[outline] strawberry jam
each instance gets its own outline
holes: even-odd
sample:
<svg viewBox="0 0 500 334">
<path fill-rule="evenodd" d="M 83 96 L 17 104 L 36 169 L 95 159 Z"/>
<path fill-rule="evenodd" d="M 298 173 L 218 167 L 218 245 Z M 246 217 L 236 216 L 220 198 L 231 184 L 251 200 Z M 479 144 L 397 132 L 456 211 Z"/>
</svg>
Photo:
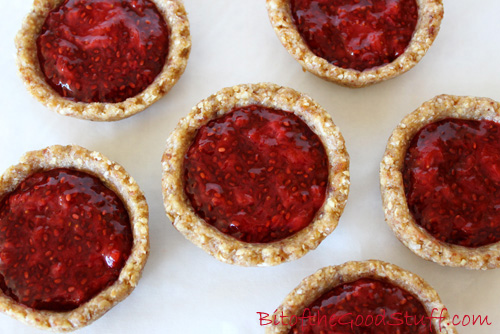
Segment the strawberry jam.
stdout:
<svg viewBox="0 0 500 334">
<path fill-rule="evenodd" d="M 222 232 L 244 242 L 259 243 L 268 243 L 288 237 L 309 225 L 324 202 L 328 177 L 328 160 L 322 142 L 300 118 L 289 112 L 254 105 L 249 107 L 238 108 L 200 128 L 185 157 L 184 165 L 185 191 L 196 213 L 207 222 Z"/>
<path fill-rule="evenodd" d="M 413 138 L 406 154 L 403 174 L 405 191 L 409 209 L 416 222 L 437 239 L 447 243 L 468 247 L 477 247 L 494 243 L 500 241 L 500 125 L 496 122 L 455 119 L 447 119 L 424 126 Z"/>
<path fill-rule="evenodd" d="M 359 333 L 382 334 L 435 334 L 436 332 L 431 326 L 430 320 L 422 303 L 408 292 L 390 283 L 374 279 L 363 278 L 356 281 L 339 285 L 323 295 L 306 308 L 301 316 L 305 316 L 294 324 L 294 320 L 290 319 L 292 327 L 289 334 L 314 334 L 318 333 L 347 334 Z"/>
<path fill-rule="evenodd" d="M 107 102 L 114 103 L 123 101 L 138 94 L 151 84 L 163 68 L 168 52 L 169 35 L 167 25 L 155 5 L 148 0 L 67 0 L 49 13 L 37 41 L 39 63 L 49 85 L 62 96 L 74 101 L 85 102 Z"/>
<path fill-rule="evenodd" d="M 301 36 L 312 52 L 316 55 L 339 67 L 361 71 L 390 63 L 401 55 L 407 47 L 415 30 L 418 19 L 418 6 L 415 0 L 290 0 L 293 20 Z"/>
<path fill-rule="evenodd" d="M 95 177 L 80 171 L 65 169 L 56 169 L 36 173 L 22 181 L 18 187 L 0 201 L 0 287 L 7 296 L 29 307 L 40 310 L 64 311 L 73 309 L 84 303 L 117 280 L 121 270 L 130 254 L 133 240 L 128 213 L 119 197 Z"/>
</svg>

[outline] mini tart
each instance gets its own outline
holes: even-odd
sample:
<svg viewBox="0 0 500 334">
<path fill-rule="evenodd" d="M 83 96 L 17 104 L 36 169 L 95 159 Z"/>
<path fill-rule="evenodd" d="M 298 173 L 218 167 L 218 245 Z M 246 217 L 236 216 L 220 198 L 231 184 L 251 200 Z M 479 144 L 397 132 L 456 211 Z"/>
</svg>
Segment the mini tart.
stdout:
<svg viewBox="0 0 500 334">
<path fill-rule="evenodd" d="M 425 54 L 437 36 L 444 11 L 441 0 L 417 0 L 418 10 L 418 19 L 416 28 L 410 41 L 403 54 L 390 63 L 362 71 L 347 69 L 333 65 L 323 58 L 316 55 L 312 52 L 298 31 L 293 19 L 290 7 L 290 0 L 266 0 L 267 8 L 271 23 L 281 42 L 287 50 L 302 66 L 306 70 L 321 78 L 346 87 L 357 88 L 366 86 L 393 78 L 409 70 L 416 65 Z"/>
<path fill-rule="evenodd" d="M 19 73 L 30 93 L 44 105 L 60 114 L 93 121 L 115 121 L 129 117 L 143 110 L 164 96 L 176 83 L 184 71 L 190 52 L 191 44 L 188 18 L 181 0 L 149 0 L 155 5 L 165 21 L 169 31 L 168 55 L 163 68 L 151 84 L 138 94 L 118 103 L 94 102 L 89 103 L 72 101 L 63 97 L 48 84 L 40 67 L 37 49 L 37 40 L 48 14 L 64 2 L 64 0 L 34 0 L 33 11 L 29 13 L 16 37 L 17 59 Z"/>
<path fill-rule="evenodd" d="M 444 334 L 453 334 L 458 333 L 452 323 L 447 310 L 442 304 L 436 291 L 420 277 L 395 265 L 376 260 L 369 260 L 360 262 L 354 261 L 345 263 L 341 265 L 322 268 L 312 275 L 304 279 L 285 299 L 272 316 L 281 321 L 281 314 L 289 317 L 284 320 L 287 324 L 271 325 L 266 328 L 266 334 L 288 334 L 291 328 L 289 321 L 292 316 L 298 317 L 303 315 L 304 310 L 316 300 L 336 287 L 363 278 L 369 278 L 387 282 L 408 292 L 421 302 L 429 316 L 434 312 L 433 316 L 439 317 L 442 311 L 444 318 L 439 324 L 439 319 L 433 319 L 432 324 L 437 333 Z"/>
<path fill-rule="evenodd" d="M 77 170 L 95 176 L 121 199 L 128 213 L 132 229 L 133 244 L 131 252 L 121 271 L 117 280 L 92 298 L 71 311 L 56 311 L 36 310 L 19 303 L 8 297 L 0 290 L 0 310 L 18 320 L 41 329 L 56 331 L 72 331 L 88 325 L 97 319 L 130 294 L 137 284 L 140 278 L 149 253 L 148 208 L 144 195 L 130 175 L 119 165 L 109 160 L 98 152 L 92 152 L 75 145 L 70 146 L 51 146 L 42 150 L 28 152 L 21 159 L 20 163 L 7 169 L 0 179 L 0 199 L 14 190 L 24 179 L 37 172 L 61 168 Z"/>
<path fill-rule="evenodd" d="M 310 250 L 316 248 L 323 239 L 335 229 L 346 202 L 349 188 L 348 156 L 341 133 L 332 121 L 330 115 L 310 98 L 289 88 L 266 83 L 233 86 L 224 89 L 197 104 L 188 116 L 181 120 L 167 141 L 166 148 L 162 159 L 163 177 L 162 181 L 165 209 L 175 228 L 196 245 L 223 262 L 245 266 L 269 266 L 300 258 Z M 184 190 L 184 158 L 196 135 L 199 128 L 239 107 L 251 106 L 256 105 L 291 112 L 300 118 L 320 139 L 324 147 L 328 160 L 328 178 L 324 203 L 319 209 L 309 225 L 296 233 L 282 240 L 266 243 L 253 243 L 243 242 L 221 232 L 196 214 Z"/>
<path fill-rule="evenodd" d="M 388 142 L 385 154 L 380 167 L 380 174 L 381 190 L 386 221 L 401 242 L 413 252 L 423 258 L 445 266 L 460 267 L 471 269 L 490 269 L 500 267 L 500 242 L 478 247 L 466 247 L 439 241 L 416 222 L 409 210 L 403 182 L 403 171 L 406 152 L 414 136 L 426 125 L 448 118 L 471 120 L 487 120 L 500 123 L 500 105 L 491 99 L 445 95 L 440 95 L 425 103 L 412 113 L 405 117 L 394 131 Z"/>
</svg>

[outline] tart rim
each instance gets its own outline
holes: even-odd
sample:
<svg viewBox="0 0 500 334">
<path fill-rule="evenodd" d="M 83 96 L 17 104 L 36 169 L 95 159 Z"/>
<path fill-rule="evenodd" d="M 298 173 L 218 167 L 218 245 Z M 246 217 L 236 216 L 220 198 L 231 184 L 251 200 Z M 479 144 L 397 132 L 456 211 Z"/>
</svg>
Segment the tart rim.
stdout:
<svg viewBox="0 0 500 334">
<path fill-rule="evenodd" d="M 416 65 L 426 53 L 437 36 L 444 13 L 442 0 L 416 0 L 419 10 L 419 18 L 411 40 L 404 53 L 390 63 L 362 71 L 347 69 L 330 64 L 327 60 L 314 54 L 305 43 L 293 22 L 289 0 L 266 0 L 266 5 L 271 24 L 281 42 L 286 49 L 304 69 L 325 80 L 344 86 L 352 88 L 360 88 L 393 78 L 408 71 Z"/>
<path fill-rule="evenodd" d="M 111 161 L 100 153 L 91 151 L 76 145 L 61 146 L 55 145 L 40 150 L 27 152 L 21 158 L 19 163 L 8 168 L 0 178 L 0 198 L 11 192 L 27 177 L 39 171 L 61 168 L 67 168 L 81 171 L 97 177 L 107 187 L 117 194 L 127 209 L 132 229 L 133 243 L 130 255 L 122 268 L 118 279 L 111 285 L 100 292 L 88 301 L 73 310 L 64 312 L 41 310 L 36 310 L 19 303 L 8 297 L 0 290 L 0 310 L 14 318 L 29 325 L 42 329 L 65 332 L 75 330 L 88 325 L 99 318 L 119 302 L 129 295 L 138 283 L 149 253 L 148 208 L 144 195 L 135 181 L 126 171 L 123 167 Z"/>
<path fill-rule="evenodd" d="M 50 12 L 66 0 L 34 0 L 32 11 L 25 18 L 22 27 L 16 35 L 15 42 L 17 53 L 17 62 L 18 72 L 30 94 L 48 108 L 60 114 L 93 121 L 115 121 L 132 116 L 148 107 L 165 95 L 175 84 L 183 73 L 187 64 L 191 46 L 189 23 L 182 0 L 148 0 L 154 3 L 169 29 L 169 46 L 167 58 L 164 67 L 151 84 L 138 94 L 118 103 L 95 102 L 89 103 L 71 101 L 59 95 L 46 81 L 38 60 L 36 41 L 47 16 Z"/>
<path fill-rule="evenodd" d="M 500 104 L 488 98 L 480 98 L 465 96 L 444 95 L 443 94 L 423 103 L 420 107 L 405 117 L 395 129 L 389 139 L 385 153 L 380 166 L 380 183 L 385 217 L 386 221 L 397 237 L 404 245 L 417 255 L 427 260 L 432 261 L 444 266 L 459 267 L 470 269 L 491 269 L 500 267 L 500 242 L 473 248 L 446 243 L 438 240 L 416 223 L 408 208 L 404 187 L 402 173 L 406 151 L 416 133 L 425 125 L 447 118 L 455 118 L 469 120 L 490 120 L 500 124 Z"/>
<path fill-rule="evenodd" d="M 439 333 L 444 334 L 457 334 L 457 330 L 453 326 L 447 310 L 442 303 L 437 293 L 427 282 L 417 275 L 392 264 L 378 260 L 369 260 L 365 261 L 351 261 L 340 265 L 321 268 L 313 274 L 303 279 L 299 285 L 287 295 L 282 303 L 273 314 L 278 319 L 282 313 L 290 318 L 292 315 L 299 316 L 302 311 L 320 297 L 335 287 L 343 284 L 352 282 L 362 278 L 369 278 L 380 279 L 395 285 L 410 293 L 420 301 L 429 315 L 432 315 L 432 309 L 442 310 L 444 318 L 441 323 L 441 327 L 439 330 L 439 323 L 437 319 L 432 319 L 433 328 Z M 291 328 L 290 325 L 279 324 L 266 327 L 265 334 L 288 334 Z"/>
<path fill-rule="evenodd" d="M 348 170 L 349 160 L 342 135 L 331 119 L 330 115 L 309 97 L 292 89 L 269 83 L 260 83 L 256 84 L 245 84 L 225 88 L 198 103 L 187 116 L 180 120 L 177 126 L 167 140 L 165 151 L 162 158 L 162 167 L 163 173 L 162 182 L 163 196 L 166 213 L 175 227 L 189 240 L 202 249 L 222 262 L 244 266 L 270 266 L 300 258 L 310 250 L 316 248 L 322 240 L 334 230 L 343 211 L 347 198 L 349 187 L 349 174 Z M 215 118 L 221 117 L 235 108 L 248 106 L 257 105 L 292 112 L 303 120 L 322 141 L 329 163 L 329 174 L 327 191 L 324 203 L 308 226 L 293 235 L 281 240 L 264 244 L 243 242 L 224 234 L 196 215 L 184 191 L 184 174 L 183 163 L 185 154 L 189 148 L 199 128 Z"/>
</svg>

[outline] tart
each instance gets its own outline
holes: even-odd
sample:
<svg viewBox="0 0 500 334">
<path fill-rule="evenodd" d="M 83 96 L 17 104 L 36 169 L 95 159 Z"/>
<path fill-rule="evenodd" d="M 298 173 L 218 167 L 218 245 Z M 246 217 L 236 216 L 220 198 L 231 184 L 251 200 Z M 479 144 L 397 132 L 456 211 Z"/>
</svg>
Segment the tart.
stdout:
<svg viewBox="0 0 500 334">
<path fill-rule="evenodd" d="M 188 116 L 181 120 L 168 139 L 162 161 L 163 175 L 162 183 L 165 209 L 175 228 L 196 245 L 223 262 L 245 266 L 262 266 L 273 265 L 299 258 L 319 245 L 322 240 L 335 229 L 346 202 L 349 188 L 348 156 L 341 133 L 324 110 L 310 98 L 289 88 L 262 83 L 235 86 L 224 89 L 197 104 Z"/>
<path fill-rule="evenodd" d="M 114 121 L 129 117 L 145 109 L 168 92 L 184 72 L 191 47 L 188 18 L 181 0 L 126 0 L 35 0 L 32 12 L 26 18 L 16 38 L 17 58 L 19 73 L 30 93 L 44 105 L 61 114 L 94 121 Z"/>
<path fill-rule="evenodd" d="M 380 169 L 381 189 L 386 220 L 400 241 L 416 254 L 423 258 L 443 265 L 473 269 L 488 269 L 500 267 L 500 222 L 496 207 L 499 200 L 500 132 L 500 105 L 492 99 L 441 95 L 427 102 L 403 119 L 390 137 Z"/>
<path fill-rule="evenodd" d="M 458 333 L 452 324 L 447 310 L 442 304 L 436 291 L 421 278 L 416 275 L 391 264 L 376 260 L 359 262 L 348 262 L 341 265 L 322 268 L 312 275 L 304 279 L 285 299 L 272 316 L 274 323 L 266 328 L 266 333 L 339 333 L 419 333 L 438 333 L 447 334 Z M 407 313 L 408 318 L 404 318 Z"/>
<path fill-rule="evenodd" d="M 425 54 L 437 36 L 443 15 L 442 0 L 399 0 L 395 1 L 381 0 L 370 1 L 370 6 L 363 2 L 356 2 L 341 0 L 328 1 L 320 0 L 266 0 L 267 8 L 273 28 L 287 51 L 301 64 L 304 69 L 326 80 L 345 86 L 353 88 L 363 87 L 395 77 L 411 69 Z"/>
<path fill-rule="evenodd" d="M 51 146 L 42 150 L 29 152 L 22 157 L 20 163 L 9 168 L 0 179 L 0 310 L 16 319 L 38 328 L 59 331 L 70 331 L 86 326 L 101 316 L 131 293 L 137 284 L 149 253 L 148 220 L 148 207 L 143 194 L 135 182 L 122 167 L 96 152 L 92 152 L 78 146 Z"/>
</svg>

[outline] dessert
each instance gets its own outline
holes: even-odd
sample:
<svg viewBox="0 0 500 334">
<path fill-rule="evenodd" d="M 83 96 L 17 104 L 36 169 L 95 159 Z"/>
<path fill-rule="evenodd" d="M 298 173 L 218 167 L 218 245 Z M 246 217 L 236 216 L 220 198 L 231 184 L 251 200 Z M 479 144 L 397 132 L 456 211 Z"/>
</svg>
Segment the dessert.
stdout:
<svg viewBox="0 0 500 334">
<path fill-rule="evenodd" d="M 190 50 L 190 40 L 188 23 L 183 4 L 177 0 L 162 1 L 146 0 L 111 1 L 95 0 L 43 0 L 35 2 L 33 10 L 26 19 L 16 39 L 19 72 L 30 92 L 43 104 L 59 113 L 85 119 L 101 121 L 114 121 L 131 116 L 147 107 L 166 94 L 179 78 L 184 70 Z"/>
<path fill-rule="evenodd" d="M 325 150 L 320 140 L 298 116 L 284 111 L 253 105 L 234 109 L 229 113 L 201 127 L 187 153 L 184 161 L 185 191 L 191 204 L 199 216 L 222 232 L 244 242 L 267 243 L 283 239 L 306 227 L 324 202 L 328 177 L 328 162 Z"/>
<path fill-rule="evenodd" d="M 310 98 L 291 89 L 269 84 L 251 84 L 226 88 L 199 103 L 186 118 L 182 119 L 167 141 L 167 146 L 162 161 L 164 202 L 167 214 L 175 227 L 191 241 L 221 261 L 245 266 L 274 265 L 298 258 L 317 246 L 335 228 L 347 198 L 349 182 L 348 159 L 342 136 L 327 113 Z"/>
<path fill-rule="evenodd" d="M 27 152 L 18 165 L 10 167 L 0 179 L 0 310 L 19 320 L 42 329 L 65 331 L 75 330 L 94 321 L 131 293 L 139 279 L 149 251 L 148 230 L 148 210 L 145 198 L 135 182 L 122 167 L 110 161 L 100 154 L 77 146 L 52 146 L 42 150 Z"/>
<path fill-rule="evenodd" d="M 437 293 L 420 277 L 391 264 L 375 260 L 359 262 L 348 262 L 342 265 L 323 268 L 305 279 L 285 298 L 272 317 L 278 320 L 266 328 L 266 333 L 354 333 L 374 332 L 378 333 L 443 333 L 450 334 L 458 332 L 452 325 L 447 310 L 442 304 Z"/>
<path fill-rule="evenodd" d="M 500 264 L 500 224 L 496 207 L 499 201 L 498 168 L 500 161 L 499 129 L 499 104 L 489 99 L 441 95 L 427 102 L 404 119 L 394 131 L 389 141 L 380 171 L 381 187 L 386 219 L 398 238 L 412 251 L 423 258 L 444 265 L 478 269 L 497 268 Z"/>
<path fill-rule="evenodd" d="M 266 0 L 270 19 L 275 31 L 288 52 L 308 71 L 324 79 L 349 87 L 362 87 L 392 78 L 409 70 L 423 57 L 437 35 L 443 14 L 443 8 L 441 0 L 376 0 L 368 2 L 356 2 L 341 0 L 328 1 L 318 0 Z"/>
</svg>

